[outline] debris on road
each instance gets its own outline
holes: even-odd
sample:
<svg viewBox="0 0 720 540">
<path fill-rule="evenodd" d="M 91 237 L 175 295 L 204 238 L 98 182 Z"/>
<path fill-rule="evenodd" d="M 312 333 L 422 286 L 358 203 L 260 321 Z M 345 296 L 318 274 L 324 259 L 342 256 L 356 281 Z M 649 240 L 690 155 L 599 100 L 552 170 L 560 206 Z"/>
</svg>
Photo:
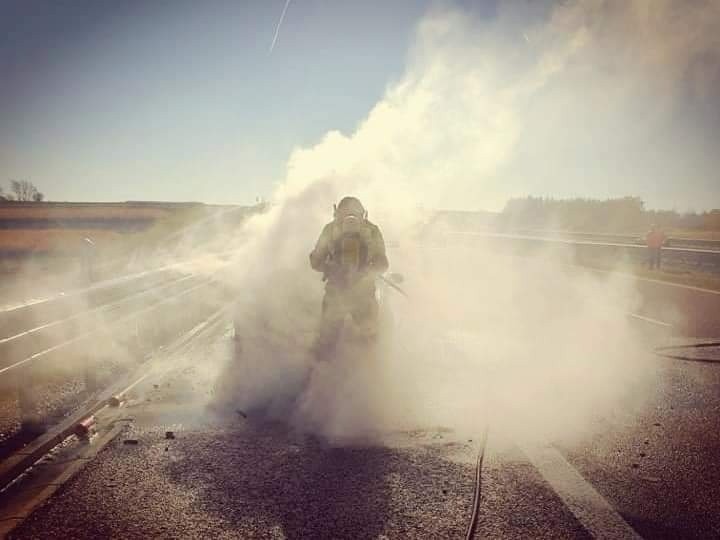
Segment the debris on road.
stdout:
<svg viewBox="0 0 720 540">
<path fill-rule="evenodd" d="M 74 429 L 74 434 L 80 438 L 88 438 L 93 434 L 95 430 L 96 420 L 95 416 L 91 415 L 77 423 Z"/>
<path fill-rule="evenodd" d="M 658 483 L 662 480 L 658 477 L 650 476 L 639 476 L 638 478 L 644 481 L 646 481 L 652 483 Z"/>
<path fill-rule="evenodd" d="M 123 396 L 113 396 L 109 398 L 107 404 L 111 407 L 120 407 L 122 404 L 124 400 Z"/>
</svg>

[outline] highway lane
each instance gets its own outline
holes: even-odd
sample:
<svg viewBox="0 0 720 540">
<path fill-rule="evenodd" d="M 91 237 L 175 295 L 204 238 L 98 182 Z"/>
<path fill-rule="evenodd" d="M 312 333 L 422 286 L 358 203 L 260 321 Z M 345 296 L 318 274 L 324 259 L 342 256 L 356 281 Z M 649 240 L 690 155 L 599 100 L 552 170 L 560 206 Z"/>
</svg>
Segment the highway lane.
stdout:
<svg viewBox="0 0 720 540">
<path fill-rule="evenodd" d="M 637 531 L 647 538 L 720 538 L 720 434 L 717 428 L 720 423 L 720 369 L 714 365 L 658 359 L 653 391 L 640 408 L 636 404 L 618 408 L 614 415 L 593 419 L 591 432 L 580 441 L 554 441 L 556 445 L 574 467 L 608 499 Z"/>
<path fill-rule="evenodd" d="M 282 422 L 268 422 L 235 414 L 218 416 L 204 406 L 215 390 L 200 371 L 184 368 L 172 372 L 166 380 L 148 381 L 125 412 L 135 421 L 102 453 L 11 535 L 15 538 L 75 537 L 159 538 L 461 538 L 470 512 L 477 441 L 447 430 L 432 428 L 387 433 L 380 442 L 336 448 L 313 436 L 300 434 Z M 720 452 L 720 370 L 712 365 L 657 359 L 644 399 L 631 396 L 590 421 L 583 435 L 546 441 L 547 447 L 499 435 L 492 425 L 503 421 L 499 410 L 491 421 L 484 469 L 477 538 L 571 538 L 612 537 L 619 524 L 645 538 L 708 538 L 720 536 L 720 480 L 717 463 Z M 231 347 L 228 336 L 194 352 L 205 366 L 213 359 L 228 358 Z M 167 430 L 173 430 L 175 439 L 164 438 Z"/>
<path fill-rule="evenodd" d="M 508 271 L 514 271 L 519 263 L 529 268 L 540 262 L 544 266 L 552 264 L 556 266 L 559 272 L 571 272 L 581 274 L 595 274 L 601 279 L 609 279 L 631 283 L 633 290 L 637 291 L 640 302 L 633 313 L 671 325 L 675 335 L 691 337 L 720 337 L 720 291 L 680 284 L 662 280 L 642 277 L 619 270 L 604 270 L 572 263 L 568 257 L 553 251 L 543 252 L 537 245 L 532 244 L 537 250 L 533 255 L 517 253 L 501 243 L 458 245 L 443 243 L 435 244 L 409 244 L 410 250 L 441 258 L 448 257 L 455 258 L 467 252 L 468 260 L 481 262 L 486 259 L 498 261 L 502 264 L 508 264 Z M 403 256 L 407 247 L 399 246 L 391 249 L 393 260 Z M 474 242 L 482 240 L 477 234 L 468 233 L 468 237 Z"/>
<path fill-rule="evenodd" d="M 77 538 L 151 538 L 462 538 L 469 516 L 474 484 L 474 467 L 477 443 L 445 430 L 417 430 L 388 434 L 383 443 L 336 448 L 315 437 L 299 435 L 282 423 L 249 421 L 239 416 L 233 421 L 219 420 L 188 404 L 189 394 L 202 391 L 180 376 L 148 392 L 145 401 L 126 411 L 135 421 L 120 437 L 12 534 L 12 538 L 72 537 Z M 512 531 L 519 537 L 568 538 L 589 537 L 541 477 L 522 456 L 502 453 L 490 455 L 484 491 L 487 498 L 481 509 L 478 537 Z M 176 435 L 171 441 L 164 437 L 169 429 Z M 138 440 L 137 444 L 125 444 L 124 440 Z"/>
<path fill-rule="evenodd" d="M 639 278 L 627 278 L 634 281 L 642 299 L 638 313 L 654 318 L 672 325 L 676 334 L 692 337 L 720 337 L 720 291 L 716 291 L 681 285 L 655 280 Z"/>
<path fill-rule="evenodd" d="M 358 447 L 332 447 L 314 437 L 300 435 L 282 422 L 249 421 L 239 415 L 216 417 L 203 406 L 214 389 L 191 370 L 178 370 L 166 380 L 149 381 L 127 413 L 135 420 L 129 428 L 14 533 L 13 538 L 43 538 L 52 535 L 80 538 L 104 537 L 133 538 L 159 537 L 282 538 L 461 538 L 470 512 L 477 440 L 438 428 L 391 433 L 381 441 Z M 652 357 L 641 396 L 629 396 L 590 419 L 583 433 L 541 442 L 504 438 L 492 424 L 502 425 L 502 411 L 493 411 L 484 470 L 477 538 L 570 538 L 611 537 L 625 522 L 629 532 L 647 538 L 720 538 L 720 366 L 685 362 Z M 645 362 L 653 347 L 669 333 L 678 336 L 718 336 L 719 294 L 630 276 L 641 293 L 638 324 L 657 328 L 660 335 L 648 337 Z M 197 363 L 229 361 L 228 344 L 221 340 L 196 353 Z M 164 439 L 168 428 L 176 432 L 177 439 Z M 137 439 L 138 445 L 123 444 L 125 439 Z"/>
</svg>

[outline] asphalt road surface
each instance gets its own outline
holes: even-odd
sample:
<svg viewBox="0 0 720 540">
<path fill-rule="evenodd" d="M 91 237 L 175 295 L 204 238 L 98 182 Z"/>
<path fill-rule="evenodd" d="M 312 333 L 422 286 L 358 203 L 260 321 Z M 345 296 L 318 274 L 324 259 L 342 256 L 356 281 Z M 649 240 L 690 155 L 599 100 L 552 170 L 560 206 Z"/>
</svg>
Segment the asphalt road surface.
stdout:
<svg viewBox="0 0 720 540">
<path fill-rule="evenodd" d="M 161 379 L 147 380 L 124 410 L 128 425 L 101 452 L 10 534 L 17 538 L 463 538 L 471 515 L 477 454 L 483 450 L 481 431 L 488 430 L 483 462 L 479 518 L 474 538 L 720 538 L 720 364 L 655 358 L 648 385 L 653 391 L 642 401 L 629 399 L 592 418 L 582 435 L 543 441 L 518 440 L 495 428 L 503 422 L 500 410 L 478 429 L 477 438 L 438 427 L 390 432 L 368 444 L 332 445 L 318 437 L 292 429 L 286 422 L 212 408 L 214 387 L 201 368 L 213 359 L 231 354 L 230 337 L 226 335 L 195 350 L 190 358 L 178 359 L 177 366 Z M 692 315 L 691 335 L 717 328 L 719 295 L 684 288 L 668 289 L 648 280 L 644 316 L 657 322 L 638 321 L 666 332 L 662 316 L 684 306 Z M 720 361 L 720 350 L 709 348 L 706 354 Z"/>
</svg>

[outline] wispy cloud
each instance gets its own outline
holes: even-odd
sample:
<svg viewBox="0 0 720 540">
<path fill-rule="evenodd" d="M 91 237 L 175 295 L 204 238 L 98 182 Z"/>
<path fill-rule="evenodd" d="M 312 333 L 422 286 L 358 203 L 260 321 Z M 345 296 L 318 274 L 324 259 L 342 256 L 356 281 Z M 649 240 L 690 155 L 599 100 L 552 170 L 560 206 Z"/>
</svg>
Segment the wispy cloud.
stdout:
<svg viewBox="0 0 720 540">
<path fill-rule="evenodd" d="M 272 42 L 269 49 L 269 55 L 273 52 L 275 46 L 278 39 L 280 29 L 284 19 L 291 0 L 286 0 L 284 7 L 276 27 Z"/>
</svg>

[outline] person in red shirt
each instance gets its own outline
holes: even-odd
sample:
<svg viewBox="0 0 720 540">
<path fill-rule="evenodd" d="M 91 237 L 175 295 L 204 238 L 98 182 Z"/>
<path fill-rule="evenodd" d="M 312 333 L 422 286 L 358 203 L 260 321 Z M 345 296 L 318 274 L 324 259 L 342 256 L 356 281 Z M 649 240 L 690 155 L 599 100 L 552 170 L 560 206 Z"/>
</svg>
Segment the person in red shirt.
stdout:
<svg viewBox="0 0 720 540">
<path fill-rule="evenodd" d="M 653 224 L 650 231 L 646 234 L 646 243 L 648 250 L 648 264 L 650 269 L 660 269 L 662 248 L 666 240 L 666 235 Z"/>
</svg>

